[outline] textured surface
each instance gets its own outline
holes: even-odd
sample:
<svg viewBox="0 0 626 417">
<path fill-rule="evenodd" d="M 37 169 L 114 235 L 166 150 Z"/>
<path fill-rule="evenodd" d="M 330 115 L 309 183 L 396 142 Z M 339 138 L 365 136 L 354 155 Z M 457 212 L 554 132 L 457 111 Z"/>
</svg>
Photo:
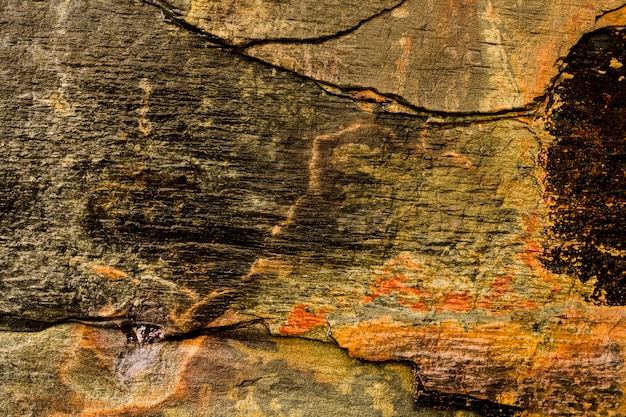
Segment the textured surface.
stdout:
<svg viewBox="0 0 626 417">
<path fill-rule="evenodd" d="M 594 27 L 596 17 L 608 10 L 621 6 L 623 2 L 610 0 L 593 2 L 565 1 L 558 2 L 481 0 L 477 1 L 445 2 L 406 0 L 401 6 L 361 26 L 350 34 L 320 43 L 271 43 L 248 48 L 245 53 L 322 81 L 350 89 L 372 89 L 382 94 L 398 97 L 407 104 L 430 110 L 450 112 L 494 112 L 519 108 L 530 104 L 545 92 L 557 72 L 557 65 L 582 34 Z"/>
<path fill-rule="evenodd" d="M 304 2 L 296 0 L 278 1 L 252 0 L 237 1 L 223 0 L 215 1 L 175 0 L 170 3 L 184 15 L 187 22 L 219 37 L 231 45 L 248 46 L 253 43 L 272 41 L 322 40 L 329 37 L 336 36 L 338 32 L 348 32 L 383 13 L 401 4 L 401 0 L 373 0 L 365 2 L 350 0 L 346 1 L 312 2 Z"/>
<path fill-rule="evenodd" d="M 269 249 L 264 243 L 274 227 L 287 218 L 292 204 L 305 192 L 308 182 L 307 162 L 315 135 L 336 130 L 356 116 L 357 107 L 346 100 L 328 97 L 312 84 L 217 49 L 207 49 L 199 38 L 162 22 L 157 9 L 134 2 L 129 5 L 106 2 L 34 3 L 24 10 L 21 2 L 5 2 L 3 15 L 13 17 L 3 28 L 2 71 L 2 193 L 2 296 L 0 310 L 5 315 L 48 321 L 72 318 L 121 316 L 168 325 L 183 331 L 220 314 L 241 289 L 251 264 Z"/>
<path fill-rule="evenodd" d="M 413 1 L 353 3 L 246 2 L 85 0 L 28 2 L 0 0 L 0 346 L 3 414 L 13 416 L 379 415 L 384 416 L 472 416 L 471 409 L 485 416 L 621 416 L 626 414 L 624 271 L 624 32 L 610 27 L 580 38 L 584 32 L 626 22 L 619 2 L 479 2 L 451 4 Z"/>
<path fill-rule="evenodd" d="M 214 416 L 363 416 L 476 417 L 473 413 L 430 410 L 415 407 L 412 400 L 411 368 L 398 364 L 373 365 L 349 358 L 346 353 L 324 343 L 293 339 L 268 337 L 263 327 L 223 333 L 218 337 L 209 335 L 183 340 L 140 345 L 128 341 L 122 332 L 76 325 L 62 325 L 35 334 L 5 332 L 1 335 L 0 374 L 5 382 L 0 387 L 0 412 L 6 416 L 175 416 L 179 417 Z"/>
<path fill-rule="evenodd" d="M 567 65 L 563 80 L 557 88 L 551 112 L 551 130 L 558 140 L 547 154 L 548 188 L 554 199 L 554 225 L 552 229 L 555 243 L 547 255 L 553 269 L 572 273 L 584 281 L 597 280 L 594 298 L 612 305 L 625 305 L 626 261 L 625 233 L 626 215 L 626 139 L 625 135 L 626 89 L 623 85 L 626 81 L 626 31 L 607 29 L 585 38 L 572 52 L 566 61 Z"/>
</svg>

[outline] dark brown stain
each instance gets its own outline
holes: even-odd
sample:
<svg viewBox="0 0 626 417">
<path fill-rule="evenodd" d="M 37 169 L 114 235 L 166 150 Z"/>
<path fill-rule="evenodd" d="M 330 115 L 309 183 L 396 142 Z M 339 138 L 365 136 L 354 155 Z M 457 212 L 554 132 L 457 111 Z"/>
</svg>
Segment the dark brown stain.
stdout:
<svg viewBox="0 0 626 417">
<path fill-rule="evenodd" d="M 611 305 L 626 305 L 626 245 L 626 58 L 626 30 L 607 28 L 587 35 L 574 47 L 565 61 L 567 76 L 557 85 L 551 100 L 550 131 L 558 140 L 548 151 L 546 160 L 547 190 L 554 198 L 552 236 L 554 245 L 547 251 L 544 261 L 553 271 L 573 274 L 584 282 L 597 278 L 593 297 L 596 302 Z"/>
</svg>

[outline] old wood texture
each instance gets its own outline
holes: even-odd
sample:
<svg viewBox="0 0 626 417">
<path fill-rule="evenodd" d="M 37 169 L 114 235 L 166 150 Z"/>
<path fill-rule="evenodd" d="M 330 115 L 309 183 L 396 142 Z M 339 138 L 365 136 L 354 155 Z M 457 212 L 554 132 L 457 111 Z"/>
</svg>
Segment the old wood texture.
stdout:
<svg viewBox="0 0 626 417">
<path fill-rule="evenodd" d="M 622 0 L 433 2 L 411 0 L 356 2 L 157 0 L 0 0 L 0 333 L 1 413 L 8 416 L 447 416 L 626 416 L 626 232 L 626 66 L 626 14 Z"/>
</svg>

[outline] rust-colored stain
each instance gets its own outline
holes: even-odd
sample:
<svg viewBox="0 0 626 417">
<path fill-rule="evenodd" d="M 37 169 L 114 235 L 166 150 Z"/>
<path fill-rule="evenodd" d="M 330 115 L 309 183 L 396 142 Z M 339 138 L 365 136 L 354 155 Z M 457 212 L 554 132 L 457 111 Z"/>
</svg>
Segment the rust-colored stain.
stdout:
<svg viewBox="0 0 626 417">
<path fill-rule="evenodd" d="M 365 297 L 361 300 L 361 304 L 366 304 L 372 302 L 379 297 L 384 295 L 388 295 L 395 293 L 402 295 L 412 295 L 420 298 L 423 295 L 419 288 L 409 287 L 405 284 L 407 277 L 402 274 L 398 273 L 386 278 L 382 277 L 377 277 L 374 284 L 371 289 L 371 294 Z"/>
<path fill-rule="evenodd" d="M 111 266 L 93 264 L 89 266 L 95 272 L 111 281 L 116 281 L 121 279 L 127 277 L 127 274 L 123 271 L 115 268 Z"/>
<path fill-rule="evenodd" d="M 518 259 L 522 262 L 533 272 L 543 271 L 543 266 L 540 257 L 543 252 L 543 246 L 534 239 L 541 225 L 539 219 L 538 214 L 535 210 L 530 216 L 523 216 L 523 227 L 525 236 L 520 239 L 525 243 L 522 252 L 518 255 Z"/>
<path fill-rule="evenodd" d="M 493 316 L 500 316 L 515 311 L 529 311 L 537 309 L 537 301 L 525 297 L 512 288 L 513 277 L 509 275 L 497 277 L 486 292 L 477 292 L 475 288 L 450 290 L 438 292 L 421 288 L 410 282 L 416 279 L 410 275 L 416 273 L 422 275 L 427 274 L 407 253 L 403 253 L 388 262 L 382 270 L 374 278 L 374 282 L 370 289 L 368 294 L 358 302 L 362 305 L 370 303 L 382 297 L 393 297 L 399 304 L 410 308 L 415 312 L 470 312 L 476 309 L 489 310 L 483 313 Z"/>
<path fill-rule="evenodd" d="M 286 335 L 302 335 L 317 327 L 323 327 L 327 325 L 326 318 L 326 312 L 322 309 L 317 308 L 309 304 L 304 303 L 296 305 L 288 316 L 287 321 L 279 330 L 279 334 Z"/>
<path fill-rule="evenodd" d="M 462 292 L 453 291 L 445 294 L 444 295 L 443 301 L 435 305 L 436 311 L 451 311 L 458 312 L 469 311 L 474 308 L 473 304 L 474 298 L 466 292 Z"/>
<path fill-rule="evenodd" d="M 498 295 L 503 295 L 510 290 L 512 281 L 513 280 L 511 276 L 505 275 L 507 276 L 502 276 L 495 279 L 493 283 L 491 284 L 491 288 L 494 293 Z"/>
<path fill-rule="evenodd" d="M 404 73 L 406 69 L 407 59 L 411 49 L 412 45 L 412 38 L 409 36 L 403 39 L 405 40 L 404 44 L 404 48 L 400 58 L 396 61 L 397 72 Z"/>
<path fill-rule="evenodd" d="M 411 272 L 421 272 L 422 268 L 406 253 L 401 253 L 393 259 L 389 261 L 376 277 L 368 295 L 364 297 L 360 300 L 360 304 L 368 304 L 380 297 L 394 295 L 399 297 L 398 303 L 409 307 L 414 311 L 427 311 L 428 307 L 424 299 L 430 296 L 428 292 L 424 292 L 419 288 L 407 284 L 408 278 L 406 273 Z"/>
</svg>

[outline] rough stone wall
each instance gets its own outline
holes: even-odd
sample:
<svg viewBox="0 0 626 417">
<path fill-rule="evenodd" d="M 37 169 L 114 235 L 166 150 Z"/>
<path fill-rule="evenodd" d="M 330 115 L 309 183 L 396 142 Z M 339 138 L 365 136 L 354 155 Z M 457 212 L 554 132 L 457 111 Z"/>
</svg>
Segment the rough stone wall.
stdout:
<svg viewBox="0 0 626 417">
<path fill-rule="evenodd" d="M 625 192 L 626 16 L 621 0 L 500 2 L 496 0 L 445 2 L 408 0 L 357 2 L 158 0 L 0 0 L 0 393 L 0 411 L 6 416 L 486 416 L 621 416 L 626 414 Z"/>
</svg>

